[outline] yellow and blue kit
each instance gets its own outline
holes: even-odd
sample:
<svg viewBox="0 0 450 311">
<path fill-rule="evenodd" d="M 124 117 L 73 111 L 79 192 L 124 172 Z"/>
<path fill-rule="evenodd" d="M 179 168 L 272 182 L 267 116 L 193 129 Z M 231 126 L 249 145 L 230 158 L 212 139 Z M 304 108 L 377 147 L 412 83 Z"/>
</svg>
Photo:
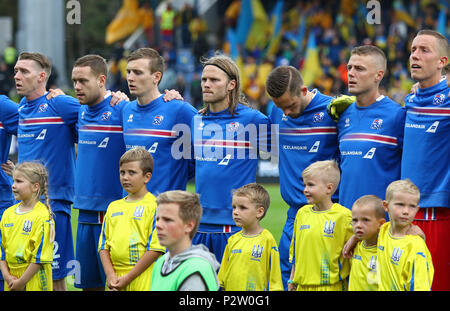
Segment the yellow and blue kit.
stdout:
<svg viewBox="0 0 450 311">
<path fill-rule="evenodd" d="M 118 277 L 125 275 L 133 268 L 146 251 L 154 251 L 164 253 L 166 249 L 159 243 L 155 227 L 156 221 L 156 199 L 151 193 L 147 193 L 142 200 L 132 202 L 128 202 L 124 199 L 118 200 L 113 202 L 109 205 L 104 219 L 101 236 L 99 242 L 99 250 L 105 250 L 109 251 L 113 267 Z M 149 268 L 132 282 L 128 286 L 126 290 L 150 290 L 153 263 Z"/>
<path fill-rule="evenodd" d="M 30 263 L 40 264 L 41 268 L 30 280 L 25 287 L 27 291 L 53 291 L 52 269 L 53 251 L 54 244 L 51 238 L 51 227 L 54 226 L 53 222 L 50 218 L 49 212 L 46 206 L 38 201 L 32 210 L 24 213 L 19 212 L 19 207 L 21 203 L 14 205 L 5 211 L 0 223 L 1 241 L 1 260 L 6 261 L 11 275 L 19 278 L 25 271 Z M 8 290 L 8 286 L 5 281 L 5 290 Z"/>
<path fill-rule="evenodd" d="M 218 275 L 220 286 L 227 291 L 283 291 L 283 286 L 281 278 L 280 259 L 276 241 L 271 233 L 266 228 L 262 232 L 257 235 L 251 236 L 244 235 L 242 231 L 231 236 L 225 249 Z"/>
</svg>

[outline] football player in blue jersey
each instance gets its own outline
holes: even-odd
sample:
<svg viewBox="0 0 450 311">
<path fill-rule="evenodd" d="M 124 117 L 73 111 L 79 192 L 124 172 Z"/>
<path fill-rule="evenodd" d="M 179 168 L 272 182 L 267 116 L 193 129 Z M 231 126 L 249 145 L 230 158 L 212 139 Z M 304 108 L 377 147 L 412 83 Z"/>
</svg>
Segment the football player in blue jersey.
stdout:
<svg viewBox="0 0 450 311">
<path fill-rule="evenodd" d="M 443 35 L 433 30 L 420 30 L 412 41 L 409 62 L 412 79 L 418 82 L 418 87 L 415 93 L 410 94 L 405 98 L 406 118 L 404 129 L 404 142 L 402 159 L 401 174 L 402 179 L 408 178 L 420 189 L 421 195 L 419 204 L 421 208 L 417 214 L 415 222 L 425 233 L 427 244 L 432 256 L 435 270 L 435 277 L 431 290 L 450 290 L 450 248 L 444 246 L 450 233 L 450 146 L 449 142 L 450 130 L 450 92 L 448 75 L 444 70 L 449 58 L 449 46 L 447 38 Z"/>
<path fill-rule="evenodd" d="M 74 62 L 72 73 L 72 79 L 75 92 L 81 106 L 78 119 L 78 144 L 75 177 L 75 197 L 73 208 L 79 209 L 76 245 L 76 258 L 79 263 L 79 283 L 75 282 L 74 286 L 86 290 L 104 290 L 106 278 L 97 249 L 102 226 L 103 218 L 109 204 L 113 201 L 122 198 L 123 191 L 120 183 L 118 162 L 125 150 L 122 126 L 122 109 L 129 101 L 123 101 L 111 107 L 112 95 L 106 88 L 107 64 L 104 58 L 98 55 L 85 55 Z"/>
<path fill-rule="evenodd" d="M 7 171 L 9 168 L 8 162 L 12 162 L 8 160 L 12 138 L 13 135 L 17 135 L 18 111 L 18 105 L 6 96 L 4 95 L 0 95 L 0 163 Z M 7 173 L 2 169 L 0 169 L 0 219 L 6 209 L 10 206 L 14 205 L 15 202 L 11 188 L 12 184 L 12 180 L 10 176 L 11 172 Z M 3 277 L 0 272 L 0 291 L 3 291 L 4 287 L 4 282 Z"/>
<path fill-rule="evenodd" d="M 219 54 L 203 61 L 201 84 L 205 106 L 200 115 L 195 116 L 191 125 L 195 159 L 195 176 L 196 192 L 200 194 L 200 198 L 203 209 L 203 214 L 198 232 L 193 239 L 193 244 L 205 244 L 216 256 L 219 262 L 222 258 L 228 237 L 239 230 L 232 219 L 232 190 L 256 181 L 256 176 L 259 150 L 269 151 L 268 146 L 270 127 L 268 118 L 259 111 L 248 106 L 245 99 L 241 93 L 240 76 L 238 68 L 232 59 L 224 55 Z"/>
<path fill-rule="evenodd" d="M 163 192 L 171 190 L 186 190 L 187 181 L 193 176 L 193 159 L 190 146 L 190 124 L 193 116 L 197 114 L 197 110 L 192 105 L 177 98 L 172 99 L 166 102 L 158 87 L 164 72 L 164 59 L 156 50 L 149 48 L 141 48 L 132 52 L 127 59 L 127 80 L 130 94 L 136 97 L 136 100 L 130 102 L 123 110 L 123 126 L 125 146 L 127 150 L 137 147 L 142 147 L 148 150 L 154 158 L 155 165 L 152 178 L 147 184 L 148 190 L 156 196 Z M 186 142 L 178 145 L 182 141 Z"/>
<path fill-rule="evenodd" d="M 349 106 L 341 115 L 337 124 L 340 154 L 341 180 L 339 192 L 339 203 L 350 209 L 355 201 L 363 195 L 372 194 L 384 198 L 386 188 L 392 181 L 400 179 L 400 172 L 405 114 L 405 110 L 400 104 L 381 94 L 379 87 L 386 71 L 387 61 L 384 52 L 376 46 L 365 45 L 356 47 L 351 51 L 351 55 L 347 65 L 348 73 L 348 92 L 356 97 L 356 101 Z"/>
<path fill-rule="evenodd" d="M 307 200 L 303 192 L 305 187 L 301 175 L 304 169 L 314 162 L 323 160 L 338 159 L 338 148 L 336 124 L 325 111 L 332 98 L 321 93 L 317 90 L 308 90 L 299 71 L 291 66 L 278 66 L 269 75 L 266 82 L 266 88 L 269 95 L 276 105 L 272 110 L 270 117 L 271 124 L 277 124 L 279 129 L 278 138 L 278 149 L 279 159 L 278 163 L 280 180 L 280 191 L 283 199 L 289 206 L 287 217 L 279 244 L 279 248 L 283 285 L 286 291 L 292 267 L 289 261 L 289 250 L 292 238 L 294 222 L 298 209 L 307 204 Z M 332 199 L 337 203 L 338 196 L 336 192 Z"/>
<path fill-rule="evenodd" d="M 46 98 L 47 93 L 46 83 L 51 73 L 51 63 L 44 54 L 23 52 L 19 56 L 14 68 L 16 89 L 18 94 L 23 97 L 20 103 L 19 112 L 18 137 L 18 162 L 31 161 L 35 160 L 43 162 L 49 172 L 49 196 L 54 214 L 56 232 L 53 255 L 53 290 L 66 290 L 65 278 L 69 273 L 73 263 L 74 253 L 71 224 L 71 205 L 73 201 L 74 187 L 76 124 L 78 116 L 79 104 L 76 99 L 69 96 L 59 96 L 50 100 Z"/>
</svg>

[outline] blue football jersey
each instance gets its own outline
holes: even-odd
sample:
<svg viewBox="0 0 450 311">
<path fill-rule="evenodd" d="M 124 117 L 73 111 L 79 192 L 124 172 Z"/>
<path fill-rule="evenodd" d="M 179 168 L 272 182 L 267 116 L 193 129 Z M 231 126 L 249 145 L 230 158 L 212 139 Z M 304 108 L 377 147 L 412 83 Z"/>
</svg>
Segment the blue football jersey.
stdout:
<svg viewBox="0 0 450 311">
<path fill-rule="evenodd" d="M 64 200 L 73 202 L 74 192 L 75 154 L 75 145 L 77 136 L 76 131 L 76 125 L 80 106 L 77 99 L 70 96 L 63 95 L 47 100 L 46 94 L 36 99 L 27 102 L 25 97 L 21 100 L 19 110 L 18 141 L 18 162 L 31 161 L 40 161 L 46 166 L 49 176 L 49 198 L 55 200 Z"/>
<path fill-rule="evenodd" d="M 110 106 L 111 96 L 108 96 L 101 102 L 92 107 L 85 105 L 81 106 L 78 123 L 78 146 L 76 163 L 75 184 L 75 199 L 73 207 L 78 209 L 92 211 L 106 211 L 110 202 L 122 198 L 123 190 L 120 182 L 119 167 L 119 161 L 125 150 L 125 146 L 123 137 L 122 118 L 122 109 L 129 103 L 124 101 L 113 107 Z"/>
<path fill-rule="evenodd" d="M 400 179 L 400 173 L 403 139 L 403 132 L 405 117 L 405 109 L 399 104 L 384 96 L 380 96 L 377 101 L 367 107 L 358 107 L 354 102 L 342 113 L 338 122 L 338 133 L 341 164 L 341 177 L 339 197 L 339 203 L 350 209 L 355 201 L 362 196 L 372 194 L 381 198 L 385 198 L 385 191 L 390 182 Z"/>
<path fill-rule="evenodd" d="M 5 163 L 8 159 L 11 143 L 12 135 L 17 135 L 18 117 L 18 104 L 12 101 L 4 95 L 0 95 L 0 163 Z M 11 190 L 12 180 L 1 168 L 0 170 L 0 207 L 8 207 L 14 204 L 14 198 Z"/>
<path fill-rule="evenodd" d="M 195 178 L 196 192 L 200 194 L 200 199 L 203 209 L 202 224 L 223 225 L 235 225 L 232 216 L 232 191 L 249 183 L 255 182 L 256 178 L 258 159 L 258 150 L 270 151 L 269 147 L 270 139 L 270 123 L 267 117 L 259 111 L 238 103 L 235 115 L 231 114 L 228 109 L 216 113 L 210 112 L 206 115 L 198 115 L 193 118 L 192 129 L 195 159 Z"/>
<path fill-rule="evenodd" d="M 283 114 L 282 110 L 277 107 L 273 107 L 270 117 L 271 123 L 279 125 L 278 142 L 280 190 L 283 199 L 289 206 L 300 207 L 308 203 L 304 194 L 304 185 L 302 177 L 303 170 L 309 165 L 317 161 L 328 160 L 333 159 L 339 162 L 337 132 L 336 123 L 330 118 L 326 111 L 327 106 L 332 98 L 323 94 L 316 90 L 312 90 L 314 97 L 303 112 L 298 118 L 292 118 Z M 336 191 L 332 198 L 338 200 L 338 191 Z"/>
<path fill-rule="evenodd" d="M 154 159 L 154 168 L 152 176 L 147 186 L 148 190 L 156 196 L 161 193 L 170 190 L 185 190 L 188 181 L 193 173 L 189 170 L 193 168 L 193 159 L 190 138 L 190 125 L 193 116 L 197 114 L 197 110 L 190 104 L 179 100 L 172 100 L 168 102 L 164 102 L 162 95 L 146 105 L 139 105 L 137 100 L 130 102 L 123 110 L 123 127 L 126 150 L 136 147 L 144 147 L 151 153 Z"/>
<path fill-rule="evenodd" d="M 405 132 L 402 161 L 401 174 L 401 178 L 408 178 L 419 187 L 421 194 L 419 206 L 424 207 L 450 207 L 450 144 L 449 140 L 450 134 L 450 101 L 449 94 L 450 90 L 447 86 L 447 82 L 444 77 L 438 84 L 428 88 L 420 89 L 414 94 L 408 95 L 405 99 L 405 106 L 407 110 L 404 132 Z"/>
</svg>

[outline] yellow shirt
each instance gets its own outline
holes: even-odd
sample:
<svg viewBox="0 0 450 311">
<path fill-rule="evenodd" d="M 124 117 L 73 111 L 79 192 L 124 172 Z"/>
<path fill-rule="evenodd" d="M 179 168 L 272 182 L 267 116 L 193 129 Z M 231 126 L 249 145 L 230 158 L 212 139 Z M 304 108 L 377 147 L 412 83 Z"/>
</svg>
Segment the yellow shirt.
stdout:
<svg viewBox="0 0 450 311">
<path fill-rule="evenodd" d="M 5 260 L 12 275 L 18 278 L 23 274 L 30 263 L 36 263 L 42 265 L 41 269 L 30 279 L 26 286 L 26 290 L 38 291 L 43 290 L 52 290 L 52 269 L 51 264 L 53 260 L 53 252 L 54 244 L 50 232 L 54 224 L 53 220 L 49 220 L 49 212 L 46 206 L 38 201 L 31 211 L 23 213 L 18 210 L 20 203 L 8 208 L 3 215 L 0 224 L 0 236 L 1 240 L 0 245 L 0 252 L 1 260 Z M 8 290 L 6 282 L 5 283 L 5 290 Z"/>
<path fill-rule="evenodd" d="M 227 291 L 262 291 L 271 290 L 269 291 L 283 290 L 283 286 L 281 277 L 280 260 L 277 244 L 273 236 L 268 230 L 264 229 L 260 234 L 253 236 L 246 236 L 241 231 L 233 235 L 229 238 L 226 246 L 218 275 L 220 286 Z"/>
<path fill-rule="evenodd" d="M 379 280 L 379 290 L 384 291 L 429 291 L 433 280 L 434 270 L 431 255 L 424 240 L 420 237 L 416 235 L 406 235 L 403 237 L 393 237 L 390 233 L 391 222 L 387 222 L 381 227 L 378 239 L 378 247 L 377 252 Z"/>
<path fill-rule="evenodd" d="M 376 279 L 377 275 L 377 269 L 376 271 L 377 261 L 377 245 L 369 246 L 365 245 L 364 241 L 360 241 L 356 246 L 354 250 L 354 254 L 351 260 L 351 268 L 349 278 L 349 291 L 376 291 L 378 288 L 378 283 Z"/>
<path fill-rule="evenodd" d="M 165 248 L 159 244 L 155 227 L 156 219 L 156 199 L 151 193 L 147 193 L 142 200 L 134 202 L 126 202 L 125 198 L 111 202 L 105 215 L 101 235 L 99 241 L 99 250 L 108 250 L 110 254 L 111 260 L 115 271 L 122 274 L 131 270 L 146 251 L 151 250 L 165 253 Z M 145 273 L 152 273 L 153 264 Z"/>
<path fill-rule="evenodd" d="M 341 253 L 346 241 L 350 238 L 353 233 L 351 225 L 352 214 L 350 210 L 336 203 L 327 211 L 313 211 L 313 205 L 306 205 L 298 210 L 294 223 L 293 235 L 290 248 L 290 262 L 295 264 L 295 270 L 293 282 L 302 286 L 321 285 L 333 285 L 345 279 L 349 273 L 349 261 L 345 259 Z"/>
</svg>

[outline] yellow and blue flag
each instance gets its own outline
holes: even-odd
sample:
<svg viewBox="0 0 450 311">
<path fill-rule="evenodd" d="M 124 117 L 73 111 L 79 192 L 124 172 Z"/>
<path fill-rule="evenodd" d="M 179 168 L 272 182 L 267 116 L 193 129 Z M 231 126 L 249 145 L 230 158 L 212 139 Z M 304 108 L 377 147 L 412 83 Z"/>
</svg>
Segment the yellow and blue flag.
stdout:
<svg viewBox="0 0 450 311">
<path fill-rule="evenodd" d="M 309 35 L 304 64 L 301 72 L 304 82 L 304 84 L 308 87 L 312 86 L 315 80 L 321 76 L 323 71 L 320 64 L 319 59 L 319 53 L 316 44 L 315 34 L 312 31 Z"/>
</svg>

